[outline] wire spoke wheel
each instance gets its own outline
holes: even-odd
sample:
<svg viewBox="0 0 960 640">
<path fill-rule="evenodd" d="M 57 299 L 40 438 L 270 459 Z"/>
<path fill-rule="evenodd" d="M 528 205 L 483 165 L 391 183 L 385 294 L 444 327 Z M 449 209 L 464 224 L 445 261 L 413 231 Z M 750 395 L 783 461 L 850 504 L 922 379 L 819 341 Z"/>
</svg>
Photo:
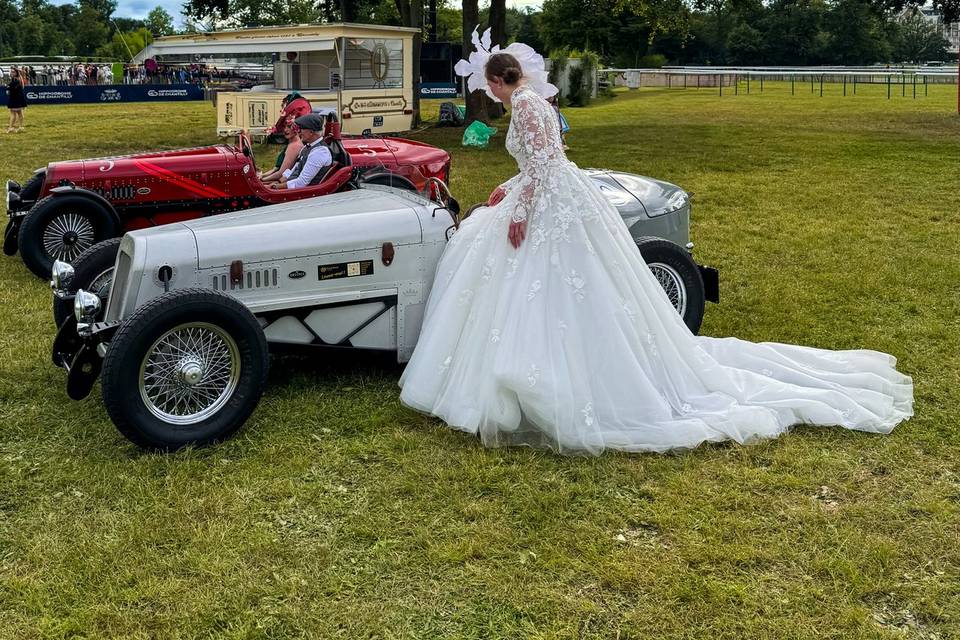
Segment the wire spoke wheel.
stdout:
<svg viewBox="0 0 960 640">
<path fill-rule="evenodd" d="M 95 231 L 93 223 L 87 216 L 72 212 L 67 212 L 54 216 L 43 230 L 42 241 L 46 253 L 53 259 L 71 262 L 84 251 L 95 243 Z"/>
<path fill-rule="evenodd" d="M 240 354 L 236 341 L 221 328 L 212 324 L 193 322 L 179 325 L 161 335 L 147 351 L 142 361 L 139 380 L 140 396 L 149 411 L 164 422 L 177 425 L 190 425 L 198 423 L 217 413 L 232 397 L 240 378 Z"/>
<path fill-rule="evenodd" d="M 97 275 L 90 283 L 88 291 L 95 294 L 100 298 L 102 302 L 106 302 L 112 286 L 113 274 L 114 269 L 112 267 Z"/>
<path fill-rule="evenodd" d="M 681 316 L 685 316 L 687 305 L 687 300 L 686 289 L 683 283 L 683 279 L 677 270 L 664 263 L 657 262 L 647 265 L 669 298 L 671 303 Z"/>
</svg>

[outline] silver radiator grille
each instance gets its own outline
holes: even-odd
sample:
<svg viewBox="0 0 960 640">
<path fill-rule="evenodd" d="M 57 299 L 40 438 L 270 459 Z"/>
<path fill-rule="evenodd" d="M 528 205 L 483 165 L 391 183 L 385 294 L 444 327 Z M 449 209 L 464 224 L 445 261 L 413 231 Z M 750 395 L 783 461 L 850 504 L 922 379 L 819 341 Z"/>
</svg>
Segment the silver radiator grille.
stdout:
<svg viewBox="0 0 960 640">
<path fill-rule="evenodd" d="M 274 288 L 278 286 L 278 270 L 275 268 L 271 269 L 246 270 L 240 282 L 236 283 L 230 281 L 229 274 L 226 273 L 213 276 L 212 284 L 214 290 L 224 291 L 233 290 Z"/>
</svg>

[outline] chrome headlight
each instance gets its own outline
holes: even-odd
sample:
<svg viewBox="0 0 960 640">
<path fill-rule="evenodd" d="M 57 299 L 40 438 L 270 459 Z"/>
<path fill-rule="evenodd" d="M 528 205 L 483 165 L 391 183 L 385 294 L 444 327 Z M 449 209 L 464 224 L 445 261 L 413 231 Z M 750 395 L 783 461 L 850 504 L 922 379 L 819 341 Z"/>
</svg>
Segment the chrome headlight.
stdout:
<svg viewBox="0 0 960 640">
<path fill-rule="evenodd" d="M 18 193 L 11 190 L 8 190 L 6 194 L 6 205 L 8 214 L 11 214 L 15 212 L 19 206 L 21 199 Z"/>
<path fill-rule="evenodd" d="M 666 201 L 663 213 L 671 213 L 686 207 L 689 203 L 689 196 L 685 191 L 679 190 L 671 195 Z"/>
<path fill-rule="evenodd" d="M 68 289 L 74 277 L 75 273 L 74 268 L 68 263 L 59 260 L 55 260 L 52 268 L 52 272 L 50 284 L 51 288 L 55 290 L 64 290 Z"/>
<path fill-rule="evenodd" d="M 100 298 L 95 294 L 79 289 L 75 295 L 74 304 L 74 313 L 78 324 L 90 324 L 94 322 L 100 310 L 101 304 Z"/>
</svg>

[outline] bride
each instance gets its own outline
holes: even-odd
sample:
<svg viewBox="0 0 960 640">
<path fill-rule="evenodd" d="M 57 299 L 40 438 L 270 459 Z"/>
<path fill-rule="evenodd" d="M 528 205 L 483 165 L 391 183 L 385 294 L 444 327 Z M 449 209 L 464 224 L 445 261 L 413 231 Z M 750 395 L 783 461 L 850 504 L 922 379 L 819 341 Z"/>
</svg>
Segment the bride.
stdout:
<svg viewBox="0 0 960 640">
<path fill-rule="evenodd" d="M 831 351 L 791 345 L 693 336 L 642 259 L 617 211 L 585 175 L 565 157 L 554 111 L 545 98 L 557 90 L 546 82 L 542 59 L 525 45 L 513 44 L 504 52 L 488 54 L 481 71 L 473 53 L 470 60 L 495 97 L 513 107 L 505 145 L 518 164 L 520 173 L 495 190 L 487 204 L 463 221 L 439 262 L 419 341 L 400 382 L 402 403 L 443 419 L 450 427 L 478 435 L 487 446 L 526 444 L 568 454 L 598 454 L 606 449 L 663 452 L 727 439 L 742 443 L 779 436 L 795 424 L 828 425 L 884 434 L 912 415 L 912 379 L 896 371 L 894 357 L 870 350 Z"/>
</svg>

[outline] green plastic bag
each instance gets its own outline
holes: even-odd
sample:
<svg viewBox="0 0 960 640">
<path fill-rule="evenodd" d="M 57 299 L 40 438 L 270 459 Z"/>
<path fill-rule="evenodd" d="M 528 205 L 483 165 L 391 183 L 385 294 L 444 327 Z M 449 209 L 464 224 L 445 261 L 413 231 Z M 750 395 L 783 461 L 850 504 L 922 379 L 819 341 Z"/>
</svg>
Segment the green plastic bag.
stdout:
<svg viewBox="0 0 960 640">
<path fill-rule="evenodd" d="M 497 133 L 497 129 L 486 125 L 483 121 L 476 120 L 468 126 L 465 130 L 462 141 L 463 146 L 471 146 L 481 148 L 486 148 L 491 136 Z"/>
<path fill-rule="evenodd" d="M 465 120 L 466 116 L 466 107 L 463 105 L 456 105 L 456 109 L 457 109 L 460 115 L 461 119 L 461 121 Z"/>
</svg>

